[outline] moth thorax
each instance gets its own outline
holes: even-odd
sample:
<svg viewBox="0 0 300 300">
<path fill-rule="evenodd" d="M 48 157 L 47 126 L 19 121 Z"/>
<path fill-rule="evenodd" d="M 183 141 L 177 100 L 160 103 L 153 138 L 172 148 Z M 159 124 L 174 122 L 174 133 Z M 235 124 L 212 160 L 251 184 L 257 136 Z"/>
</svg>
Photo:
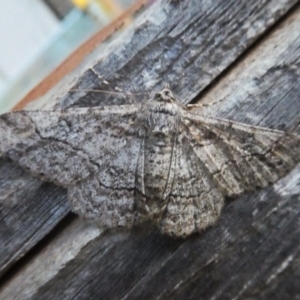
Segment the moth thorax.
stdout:
<svg viewBox="0 0 300 300">
<path fill-rule="evenodd" d="M 151 105 L 149 110 L 148 110 L 146 123 L 148 128 L 147 129 L 154 134 L 161 135 L 166 135 L 171 134 L 175 131 L 178 126 L 178 121 L 180 117 L 180 113 L 177 106 L 172 103 L 156 103 L 153 105 Z"/>
</svg>

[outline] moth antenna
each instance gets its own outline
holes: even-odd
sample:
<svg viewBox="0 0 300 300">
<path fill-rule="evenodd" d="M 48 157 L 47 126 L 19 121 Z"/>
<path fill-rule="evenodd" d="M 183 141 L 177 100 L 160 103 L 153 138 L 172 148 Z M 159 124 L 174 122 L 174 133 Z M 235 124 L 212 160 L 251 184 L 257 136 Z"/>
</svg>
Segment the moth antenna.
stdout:
<svg viewBox="0 0 300 300">
<path fill-rule="evenodd" d="M 225 98 L 223 98 L 217 101 L 205 104 L 188 104 L 187 106 L 188 108 L 193 107 L 207 107 L 212 106 L 218 104 L 223 101 L 224 101 Z"/>
<path fill-rule="evenodd" d="M 108 85 L 112 87 L 112 85 L 107 81 L 92 67 L 90 69 L 102 82 L 106 85 Z M 114 87 L 114 90 L 119 93 L 122 94 L 122 93 L 128 95 L 132 96 L 131 95 L 131 93 L 127 92 L 122 89 L 118 87 Z M 113 95 L 113 92 L 112 93 Z"/>
<path fill-rule="evenodd" d="M 153 92 L 146 92 L 128 93 L 120 91 L 109 91 L 105 90 L 85 89 L 70 89 L 71 92 L 79 92 L 84 91 L 100 93 L 110 94 L 123 95 L 125 94 L 129 96 L 141 95 L 145 95 L 154 94 Z"/>
<path fill-rule="evenodd" d="M 109 94 L 124 95 L 124 92 L 111 91 L 103 90 L 87 89 L 72 89 L 69 91 L 74 92 L 81 92 L 83 91 L 100 93 Z M 128 94 L 128 96 L 135 96 L 132 94 Z"/>
<path fill-rule="evenodd" d="M 111 84 L 107 81 L 98 73 L 97 72 L 92 66 L 91 68 L 89 68 L 100 80 L 101 81 L 106 85 L 110 85 Z"/>
<path fill-rule="evenodd" d="M 96 92 L 108 94 L 123 95 L 125 95 L 124 94 L 128 96 L 133 97 L 136 95 L 146 95 L 155 94 L 152 92 L 135 92 L 133 93 L 124 91 L 124 90 L 118 87 L 114 87 L 114 90 L 116 91 L 110 91 L 97 89 L 72 89 L 69 91 L 81 91 Z M 112 87 L 112 85 L 106 80 L 92 67 L 90 68 L 89 68 L 100 80 L 104 84 Z"/>
</svg>

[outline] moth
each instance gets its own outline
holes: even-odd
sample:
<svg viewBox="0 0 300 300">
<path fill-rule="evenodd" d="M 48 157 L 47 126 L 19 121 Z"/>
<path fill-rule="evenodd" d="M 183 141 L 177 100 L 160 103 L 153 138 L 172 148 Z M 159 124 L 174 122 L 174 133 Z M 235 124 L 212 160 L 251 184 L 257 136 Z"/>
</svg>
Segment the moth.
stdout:
<svg viewBox="0 0 300 300">
<path fill-rule="evenodd" d="M 8 157 L 33 175 L 43 180 L 53 182 L 68 189 L 68 199 L 74 212 L 104 228 L 129 227 L 146 222 L 151 222 L 158 226 L 163 234 L 178 237 L 186 237 L 195 232 L 199 232 L 216 222 L 221 212 L 225 197 L 236 197 L 244 193 L 273 183 L 286 174 L 299 162 L 300 138 L 293 134 L 275 130 L 247 125 L 223 119 L 207 117 L 201 115 L 177 101 L 169 89 L 165 87 L 150 100 L 139 104 L 103 107 L 81 108 L 72 108 L 48 111 L 23 111 L 6 113 L 0 117 L 0 155 Z"/>
</svg>

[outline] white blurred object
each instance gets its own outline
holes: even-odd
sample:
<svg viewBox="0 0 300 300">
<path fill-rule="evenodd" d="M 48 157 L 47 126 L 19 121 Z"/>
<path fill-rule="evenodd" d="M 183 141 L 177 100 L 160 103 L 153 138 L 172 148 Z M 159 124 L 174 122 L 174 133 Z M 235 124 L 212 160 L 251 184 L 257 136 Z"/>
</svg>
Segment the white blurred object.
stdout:
<svg viewBox="0 0 300 300">
<path fill-rule="evenodd" d="M 63 20 L 58 20 L 49 8 L 41 0 L 0 0 L 1 7 L 0 14 L 0 114 L 11 109 L 33 88 L 58 66 L 81 44 L 102 27 L 120 15 L 123 11 L 121 0 L 117 1 L 113 0 L 72 0 L 75 6 Z M 132 4 L 134 0 L 129 0 Z"/>
<path fill-rule="evenodd" d="M 37 55 L 41 46 L 46 43 L 50 35 L 54 33 L 59 27 L 59 23 L 60 23 L 43 2 L 39 0 L 8 0 L 0 0 L 1 9 L 0 10 L 0 54 L 0 89 L 4 85 L 6 81 L 10 80 L 17 76 L 27 63 L 28 59 Z"/>
</svg>

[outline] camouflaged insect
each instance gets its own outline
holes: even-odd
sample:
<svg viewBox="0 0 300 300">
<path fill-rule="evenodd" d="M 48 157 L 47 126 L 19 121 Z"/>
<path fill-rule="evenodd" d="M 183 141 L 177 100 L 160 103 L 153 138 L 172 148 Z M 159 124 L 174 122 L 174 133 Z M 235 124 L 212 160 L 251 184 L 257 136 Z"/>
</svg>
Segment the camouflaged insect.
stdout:
<svg viewBox="0 0 300 300">
<path fill-rule="evenodd" d="M 194 232 L 198 232 L 213 224 L 219 216 L 226 196 L 234 197 L 276 181 L 294 167 L 299 160 L 300 148 L 300 141 L 298 136 L 280 131 L 251 126 L 222 119 L 205 117 L 186 107 L 176 100 L 168 88 L 165 88 L 150 101 L 139 104 L 103 107 L 83 108 L 73 108 L 50 111 L 23 111 L 7 113 L 0 117 L 0 154 L 7 156 L 32 174 L 44 180 L 53 182 L 67 188 L 69 202 L 75 212 L 105 228 L 128 227 L 148 221 L 157 225 L 164 234 L 179 237 L 186 237 Z"/>
</svg>

